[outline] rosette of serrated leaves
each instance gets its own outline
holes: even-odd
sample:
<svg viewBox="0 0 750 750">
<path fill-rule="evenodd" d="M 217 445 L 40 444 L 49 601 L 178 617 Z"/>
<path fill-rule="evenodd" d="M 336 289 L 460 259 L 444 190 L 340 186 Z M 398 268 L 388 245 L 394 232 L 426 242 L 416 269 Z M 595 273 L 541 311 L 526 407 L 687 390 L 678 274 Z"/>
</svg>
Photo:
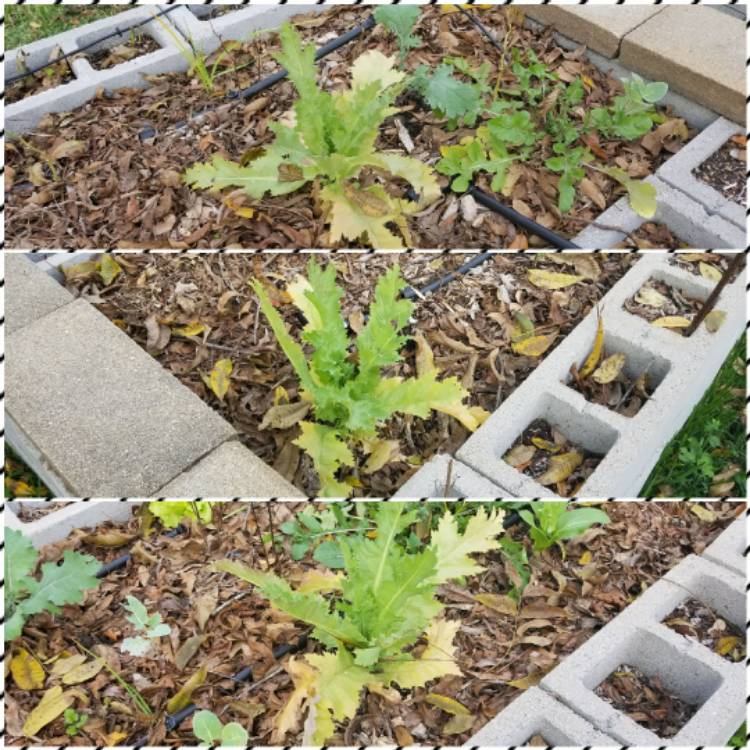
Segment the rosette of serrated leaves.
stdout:
<svg viewBox="0 0 750 750">
<path fill-rule="evenodd" d="M 385 249 L 402 248 L 404 241 L 411 246 L 406 217 L 438 199 L 440 190 L 432 170 L 419 160 L 396 153 L 377 151 L 375 145 L 380 126 L 386 118 L 398 112 L 393 103 L 403 87 L 406 73 L 395 69 L 395 60 L 376 50 L 367 51 L 352 64 L 350 89 L 328 93 L 318 88 L 314 45 L 303 45 L 292 25 L 284 24 L 280 33 L 282 52 L 277 55 L 299 95 L 294 105 L 292 124 L 277 121 L 269 125 L 277 139 L 258 157 L 245 166 L 216 156 L 211 163 L 196 164 L 185 173 L 185 182 L 196 187 L 220 189 L 231 186 L 243 188 L 254 199 L 292 193 L 311 181 L 318 183 L 332 243 L 342 240 L 355 241 L 362 237 L 374 247 Z M 391 196 L 380 181 L 364 186 L 358 179 L 366 168 L 385 177 L 400 178 L 410 183 L 418 197 L 416 202 Z M 398 227 L 401 237 L 394 234 L 388 227 L 389 222 Z"/>
</svg>

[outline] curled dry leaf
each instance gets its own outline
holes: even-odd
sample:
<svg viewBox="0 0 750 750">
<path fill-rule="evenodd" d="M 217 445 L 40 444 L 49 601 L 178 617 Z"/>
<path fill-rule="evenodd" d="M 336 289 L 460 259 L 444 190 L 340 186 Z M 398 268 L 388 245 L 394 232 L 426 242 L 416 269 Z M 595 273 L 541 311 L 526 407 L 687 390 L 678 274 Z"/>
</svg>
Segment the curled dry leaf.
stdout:
<svg viewBox="0 0 750 750">
<path fill-rule="evenodd" d="M 430 692 L 425 697 L 425 701 L 437 707 L 446 712 L 456 716 L 460 715 L 467 716 L 471 715 L 469 709 L 461 703 L 447 696 Z"/>
<path fill-rule="evenodd" d="M 534 285 L 542 289 L 553 290 L 561 289 L 578 283 L 584 280 L 583 276 L 559 273 L 549 271 L 541 269 L 530 269 L 528 272 L 528 279 Z"/>
<path fill-rule="evenodd" d="M 147 333 L 147 340 L 146 347 L 149 352 L 156 353 L 165 349 L 169 342 L 171 337 L 171 331 L 169 327 L 160 323 L 157 319 L 155 315 L 150 315 L 144 323 Z"/>
<path fill-rule="evenodd" d="M 549 468 L 542 475 L 537 478 L 537 482 L 545 486 L 557 483 L 568 478 L 572 472 L 583 462 L 583 456 L 575 450 L 561 454 L 552 456 L 549 460 Z"/>
<path fill-rule="evenodd" d="M 604 333 L 603 320 L 600 314 L 598 319 L 597 330 L 593 348 L 580 371 L 579 374 L 581 378 L 586 378 L 596 369 L 602 354 L 604 339 Z"/>
<path fill-rule="evenodd" d="M 718 268 L 702 261 L 699 261 L 699 268 L 701 276 L 711 281 L 718 282 L 721 280 L 723 274 Z"/>
<path fill-rule="evenodd" d="M 64 692 L 61 686 L 54 686 L 45 692 L 39 704 L 31 711 L 27 718 L 22 731 L 26 737 L 35 737 L 40 730 L 60 716 L 74 701 L 74 697 L 71 691 Z"/>
<path fill-rule="evenodd" d="M 531 461 L 535 453 L 535 446 L 520 444 L 513 448 L 504 456 L 504 460 L 516 469 L 527 464 Z"/>
<path fill-rule="evenodd" d="M 625 364 L 626 358 L 624 353 L 617 353 L 606 358 L 594 372 L 592 378 L 598 383 L 602 385 L 610 383 L 616 379 L 622 370 Z"/>
<path fill-rule="evenodd" d="M 296 402 L 269 407 L 259 427 L 260 430 L 273 429 L 287 429 L 299 423 L 309 412 L 310 406 L 309 402 Z"/>
<path fill-rule="evenodd" d="M 668 301 L 667 297 L 651 287 L 647 286 L 643 286 L 634 297 L 636 301 L 641 304 L 659 309 L 663 307 Z"/>
<path fill-rule="evenodd" d="M 667 328 L 686 328 L 690 326 L 691 322 L 690 320 L 682 316 L 665 316 L 652 321 L 652 326 Z"/>
<path fill-rule="evenodd" d="M 44 669 L 37 659 L 25 649 L 21 648 L 12 659 L 10 663 L 10 670 L 16 685 L 23 690 L 37 690 L 43 687 L 45 679 Z"/>
<path fill-rule="evenodd" d="M 509 596 L 505 595 L 487 594 L 478 594 L 474 596 L 475 600 L 486 607 L 502 614 L 514 616 L 518 610 L 517 602 Z"/>
<path fill-rule="evenodd" d="M 538 357 L 544 354 L 554 342 L 557 336 L 557 332 L 551 334 L 531 336 L 512 342 L 512 349 L 517 354 L 527 356 Z"/>
<path fill-rule="evenodd" d="M 209 376 L 202 375 L 203 381 L 222 402 L 229 388 L 231 375 L 233 370 L 233 364 L 231 359 L 219 359 L 214 366 Z"/>
</svg>

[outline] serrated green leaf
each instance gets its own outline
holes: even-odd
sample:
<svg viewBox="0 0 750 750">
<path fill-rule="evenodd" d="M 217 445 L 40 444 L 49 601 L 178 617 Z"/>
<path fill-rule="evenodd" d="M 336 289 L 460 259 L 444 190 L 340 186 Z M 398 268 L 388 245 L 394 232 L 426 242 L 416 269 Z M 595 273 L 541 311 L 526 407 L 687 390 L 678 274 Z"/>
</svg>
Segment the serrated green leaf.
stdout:
<svg viewBox="0 0 750 750">
<path fill-rule="evenodd" d="M 178 501 L 168 500 L 166 501 L 153 501 L 149 503 L 149 512 L 160 520 L 161 524 L 166 528 L 173 529 L 186 519 L 191 519 L 205 524 L 211 522 L 213 514 L 213 501 Z"/>
<path fill-rule="evenodd" d="M 409 49 L 419 47 L 421 43 L 421 38 L 412 34 L 413 28 L 421 13 L 421 9 L 415 5 L 381 5 L 376 8 L 373 14 L 377 23 L 383 24 L 396 35 L 402 61 L 405 57 Z"/>
<path fill-rule="evenodd" d="M 38 554 L 31 541 L 20 532 L 14 529 L 7 528 L 5 532 L 5 545 L 6 545 L 4 562 L 5 592 L 6 599 L 12 602 L 17 598 L 22 591 L 26 590 L 25 580 L 32 572 L 36 564 Z"/>
<path fill-rule="evenodd" d="M 312 422 L 301 422 L 300 427 L 303 433 L 293 442 L 311 457 L 321 483 L 320 493 L 322 497 L 348 497 L 349 489 L 347 485 L 337 480 L 335 474 L 341 466 L 354 466 L 354 457 L 344 441 L 340 438 L 340 433 L 334 428 Z"/>
<path fill-rule="evenodd" d="M 478 111 L 481 105 L 481 89 L 476 86 L 460 80 L 453 75 L 453 67 L 447 64 L 442 64 L 434 72 L 425 77 L 421 92 L 432 109 L 440 112 L 450 119 L 463 117 L 470 113 Z"/>
</svg>

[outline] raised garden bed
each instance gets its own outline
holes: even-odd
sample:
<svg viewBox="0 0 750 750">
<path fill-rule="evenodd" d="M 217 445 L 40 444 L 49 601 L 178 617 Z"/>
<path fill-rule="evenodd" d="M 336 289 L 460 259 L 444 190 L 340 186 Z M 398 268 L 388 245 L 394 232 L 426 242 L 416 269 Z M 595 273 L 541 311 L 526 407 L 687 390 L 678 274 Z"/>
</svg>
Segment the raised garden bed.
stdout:
<svg viewBox="0 0 750 750">
<path fill-rule="evenodd" d="M 61 246 L 76 248 L 115 246 L 131 248 L 306 247 L 381 245 L 357 239 L 329 241 L 329 228 L 308 186 L 288 195 L 254 200 L 234 192 L 221 196 L 183 184 L 182 175 L 188 168 L 213 158 L 250 159 L 274 140 L 269 126 L 289 111 L 296 97 L 293 85 L 286 81 L 250 100 L 229 101 L 185 129 L 174 127 L 221 100 L 205 91 L 194 77 L 180 72 L 150 77 L 148 89 L 119 89 L 66 114 L 47 114 L 26 141 L 9 144 L 6 159 L 6 242 L 22 248 Z M 659 128 L 630 141 L 588 133 L 583 139 L 601 165 L 587 172 L 568 210 L 559 205 L 560 174 L 544 162 L 557 157 L 550 134 L 539 137 L 526 160 L 513 163 L 500 198 L 519 213 L 566 239 L 576 236 L 625 193 L 623 187 L 600 168 L 618 167 L 635 179 L 653 174 L 693 133 L 670 112 L 661 112 Z M 579 85 L 581 99 L 571 106 L 571 122 L 580 127 L 587 112 L 606 106 L 623 91 L 621 83 L 603 74 L 586 58 L 584 48 L 570 52 L 557 45 L 550 30 L 532 29 L 516 23 L 520 18 L 499 7 L 475 11 L 502 41 L 508 54 L 498 80 L 500 91 L 512 97 L 539 80 L 544 98 L 537 102 L 543 119 L 561 97 L 543 77 L 523 83 L 525 72 L 514 72 L 514 65 L 533 67 L 537 58 L 561 83 Z M 436 173 L 443 193 L 408 219 L 408 244 L 418 247 L 523 247 L 549 245 L 498 214 L 480 207 L 471 195 L 450 192 L 448 175 Z M 376 148 L 411 156 L 433 168 L 447 149 L 474 133 L 464 125 L 452 131 L 444 118 L 429 109 L 421 95 L 404 92 L 397 103 L 402 112 L 387 118 L 378 133 Z M 499 52 L 461 13 L 443 13 L 437 8 L 425 8 L 415 29 L 422 39 L 420 47 L 406 55 L 405 69 L 411 73 L 422 63 L 437 68 L 445 57 L 462 57 L 474 71 L 488 62 L 494 79 Z M 394 36 L 378 25 L 322 61 L 318 79 L 325 90 L 340 90 L 350 79 L 352 63 L 366 51 L 377 50 L 388 56 L 399 55 Z M 280 49 L 277 34 L 271 33 L 244 44 L 251 64 L 221 78 L 216 94 L 241 87 L 279 69 L 272 56 Z M 335 7 L 318 14 L 297 16 L 296 24 L 303 38 L 320 44 L 364 21 L 370 10 Z M 29 170 L 59 142 L 83 141 L 81 153 L 59 160 L 56 179 L 30 181 Z M 489 176 L 480 171 L 476 176 L 477 186 L 492 194 Z M 399 181 L 390 186 L 398 198 L 413 197 Z M 511 59 L 515 50 L 536 58 Z M 364 175 L 364 184 L 377 184 L 373 175 Z M 34 221 L 41 207 L 47 221 Z M 156 137 L 140 140 L 146 130 Z M 457 74 L 463 85 L 470 79 Z"/>
<path fill-rule="evenodd" d="M 219 412 L 239 431 L 242 440 L 250 449 L 311 497 L 320 488 L 309 458 L 292 442 L 299 437 L 298 418 L 279 430 L 261 425 L 271 406 L 298 400 L 299 382 L 272 333 L 248 282 L 255 277 L 262 281 L 293 337 L 298 339 L 305 323 L 288 296 L 289 283 L 306 270 L 307 258 L 298 255 L 169 257 L 122 254 L 115 256 L 123 271 L 107 286 L 93 263 L 67 266 L 67 288 L 90 302 L 161 362 L 173 374 Z M 441 378 L 456 377 L 469 392 L 467 405 L 493 412 L 598 302 L 604 294 L 638 260 L 634 255 L 493 256 L 482 265 L 429 294 L 415 296 L 411 335 L 423 337 L 433 352 Z M 370 475 L 358 469 L 350 473 L 351 489 L 356 495 L 385 496 L 392 494 L 418 467 L 436 453 L 453 453 L 470 434 L 456 419 L 435 412 L 431 417 L 393 416 L 379 432 L 384 439 L 400 441 L 400 457 Z M 352 331 L 360 331 L 378 279 L 394 262 L 391 257 L 344 255 L 335 259 L 339 285 L 343 288 L 342 311 Z M 402 277 L 417 290 L 469 260 L 463 255 L 434 256 L 424 255 L 402 258 Z M 204 379 L 221 359 L 233 363 L 230 389 L 221 401 Z M 550 290 L 530 282 L 530 272 L 578 274 L 579 282 L 569 288 Z M 390 369 L 390 374 L 406 377 L 416 375 L 421 348 L 412 346 L 402 350 L 403 361 Z M 527 325 L 525 338 L 543 337 L 543 351 L 526 350 L 517 330 L 519 319 Z M 180 334 L 192 325 L 204 328 L 191 337 Z"/>
<path fill-rule="evenodd" d="M 737 135 L 730 138 L 720 149 L 693 171 L 694 176 L 722 194 L 727 199 L 742 206 L 746 205 L 746 176 L 747 170 L 746 137 L 742 135 Z"/>
<path fill-rule="evenodd" d="M 304 744 L 300 715 L 279 740 L 272 737 L 275 725 L 292 692 L 288 646 L 300 646 L 305 654 L 321 654 L 325 648 L 313 638 L 300 641 L 308 626 L 272 607 L 256 588 L 228 574 L 210 570 L 209 564 L 229 558 L 282 576 L 297 586 L 314 570 L 322 574 L 319 537 L 301 553 L 293 551 L 292 522 L 306 534 L 312 527 L 299 525 L 302 510 L 312 516 L 313 506 L 299 504 L 219 503 L 209 524 L 189 523 L 184 533 L 164 535 L 156 522 L 148 535 L 139 518 L 78 532 L 41 550 L 41 561 L 58 561 L 66 549 L 94 556 L 111 571 L 80 605 L 65 605 L 59 614 L 38 613 L 26 621 L 22 636 L 11 643 L 9 660 L 25 651 L 41 665 L 30 689 L 17 686 L 18 664 L 5 684 L 6 744 L 147 745 L 196 745 L 188 710 L 180 721 L 168 704 L 195 674 L 193 692 L 181 703 L 216 712 L 223 723 L 239 721 L 255 745 Z M 485 572 L 438 588 L 445 619 L 457 625 L 455 660 L 461 672 L 410 690 L 362 691 L 363 699 L 353 719 L 335 723 L 327 745 L 421 744 L 452 745 L 469 742 L 476 731 L 583 643 L 688 554 L 701 553 L 745 507 L 736 503 L 657 503 L 617 502 L 604 505 L 611 523 L 594 527 L 557 547 L 534 552 L 525 523 L 509 526 L 504 536 L 522 546 L 530 557 L 530 578 L 517 605 L 509 595 L 521 584 L 518 571 L 499 550 L 475 556 Z M 157 638 L 146 657 L 122 652 L 123 640 L 134 633 L 123 605 L 132 595 L 170 627 L 170 634 Z M 60 684 L 78 715 L 87 717 L 81 729 L 68 736 L 62 715 L 29 736 L 22 729 L 45 690 Z M 442 503 L 422 506 L 420 521 L 404 530 L 411 546 L 430 541 L 430 527 L 447 507 Z M 68 676 L 60 660 L 78 655 L 93 669 L 79 679 Z M 662 712 L 668 705 L 653 702 L 646 695 L 628 709 Z M 124 685 L 138 689 L 153 715 L 143 715 Z M 339 522 L 324 526 L 330 540 L 353 532 Z M 473 504 L 449 504 L 449 510 L 465 520 Z M 133 554 L 123 568 L 113 565 L 128 550 Z M 119 682 L 103 665 L 96 666 L 97 657 L 120 674 Z M 449 711 L 468 717 L 457 721 Z M 317 503 L 317 513 L 331 507 Z"/>
<path fill-rule="evenodd" d="M 663 280 L 652 278 L 647 281 L 633 297 L 625 302 L 624 309 L 631 313 L 648 321 L 653 325 L 659 326 L 682 335 L 702 305 L 704 300 L 696 299 L 675 286 Z"/>
</svg>

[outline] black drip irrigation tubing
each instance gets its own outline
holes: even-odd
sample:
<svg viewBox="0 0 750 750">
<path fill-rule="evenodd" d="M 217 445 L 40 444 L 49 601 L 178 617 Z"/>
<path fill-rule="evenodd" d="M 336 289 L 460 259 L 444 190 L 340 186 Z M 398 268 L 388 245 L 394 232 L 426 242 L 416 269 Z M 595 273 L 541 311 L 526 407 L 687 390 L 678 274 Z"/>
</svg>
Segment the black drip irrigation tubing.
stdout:
<svg viewBox="0 0 750 750">
<path fill-rule="evenodd" d="M 474 268 L 478 267 L 490 258 L 494 254 L 490 252 L 484 252 L 476 255 L 454 271 L 439 278 L 434 280 L 418 290 L 411 286 L 409 286 L 403 290 L 402 295 L 405 299 L 412 300 L 416 298 L 421 298 L 440 289 L 454 280 L 460 275 L 464 275 Z"/>
<path fill-rule="evenodd" d="M 132 553 L 127 553 L 103 565 L 95 575 L 97 579 L 103 578 L 111 573 L 124 567 L 132 560 Z M 164 536 L 174 538 L 185 532 L 186 528 L 180 524 L 173 529 L 164 532 Z"/>
<path fill-rule="evenodd" d="M 165 15 L 176 9 L 180 5 L 172 5 L 167 8 L 161 10 L 148 18 L 122 29 L 116 26 L 115 30 L 100 38 L 94 41 L 84 45 L 69 53 L 65 53 L 54 59 L 36 68 L 27 70 L 6 80 L 5 85 L 11 84 L 44 70 L 49 67 L 94 47 L 111 38 L 124 35 L 135 29 L 145 25 L 151 22 L 155 19 Z"/>
<path fill-rule="evenodd" d="M 467 191 L 479 204 L 501 215 L 526 231 L 539 237 L 558 249 L 581 249 L 579 246 L 523 215 L 473 185 Z M 364 22 L 318 49 L 315 56 L 316 61 L 344 46 L 368 30 L 372 29 L 376 24 L 374 16 L 370 15 Z M 282 69 L 247 88 L 237 92 L 230 92 L 227 96 L 228 100 L 248 99 L 268 89 L 288 76 L 288 70 Z M 498 49 L 504 53 L 503 48 L 481 22 L 465 9 L 459 6 L 459 9 L 484 36 Z M 148 126 L 138 134 L 141 141 L 151 139 L 157 135 L 154 126 Z M 191 120 L 196 120 L 217 107 L 209 107 L 194 115 Z M 179 122 L 174 125 L 174 129 L 181 129 L 187 126 L 188 122 Z"/>
</svg>

